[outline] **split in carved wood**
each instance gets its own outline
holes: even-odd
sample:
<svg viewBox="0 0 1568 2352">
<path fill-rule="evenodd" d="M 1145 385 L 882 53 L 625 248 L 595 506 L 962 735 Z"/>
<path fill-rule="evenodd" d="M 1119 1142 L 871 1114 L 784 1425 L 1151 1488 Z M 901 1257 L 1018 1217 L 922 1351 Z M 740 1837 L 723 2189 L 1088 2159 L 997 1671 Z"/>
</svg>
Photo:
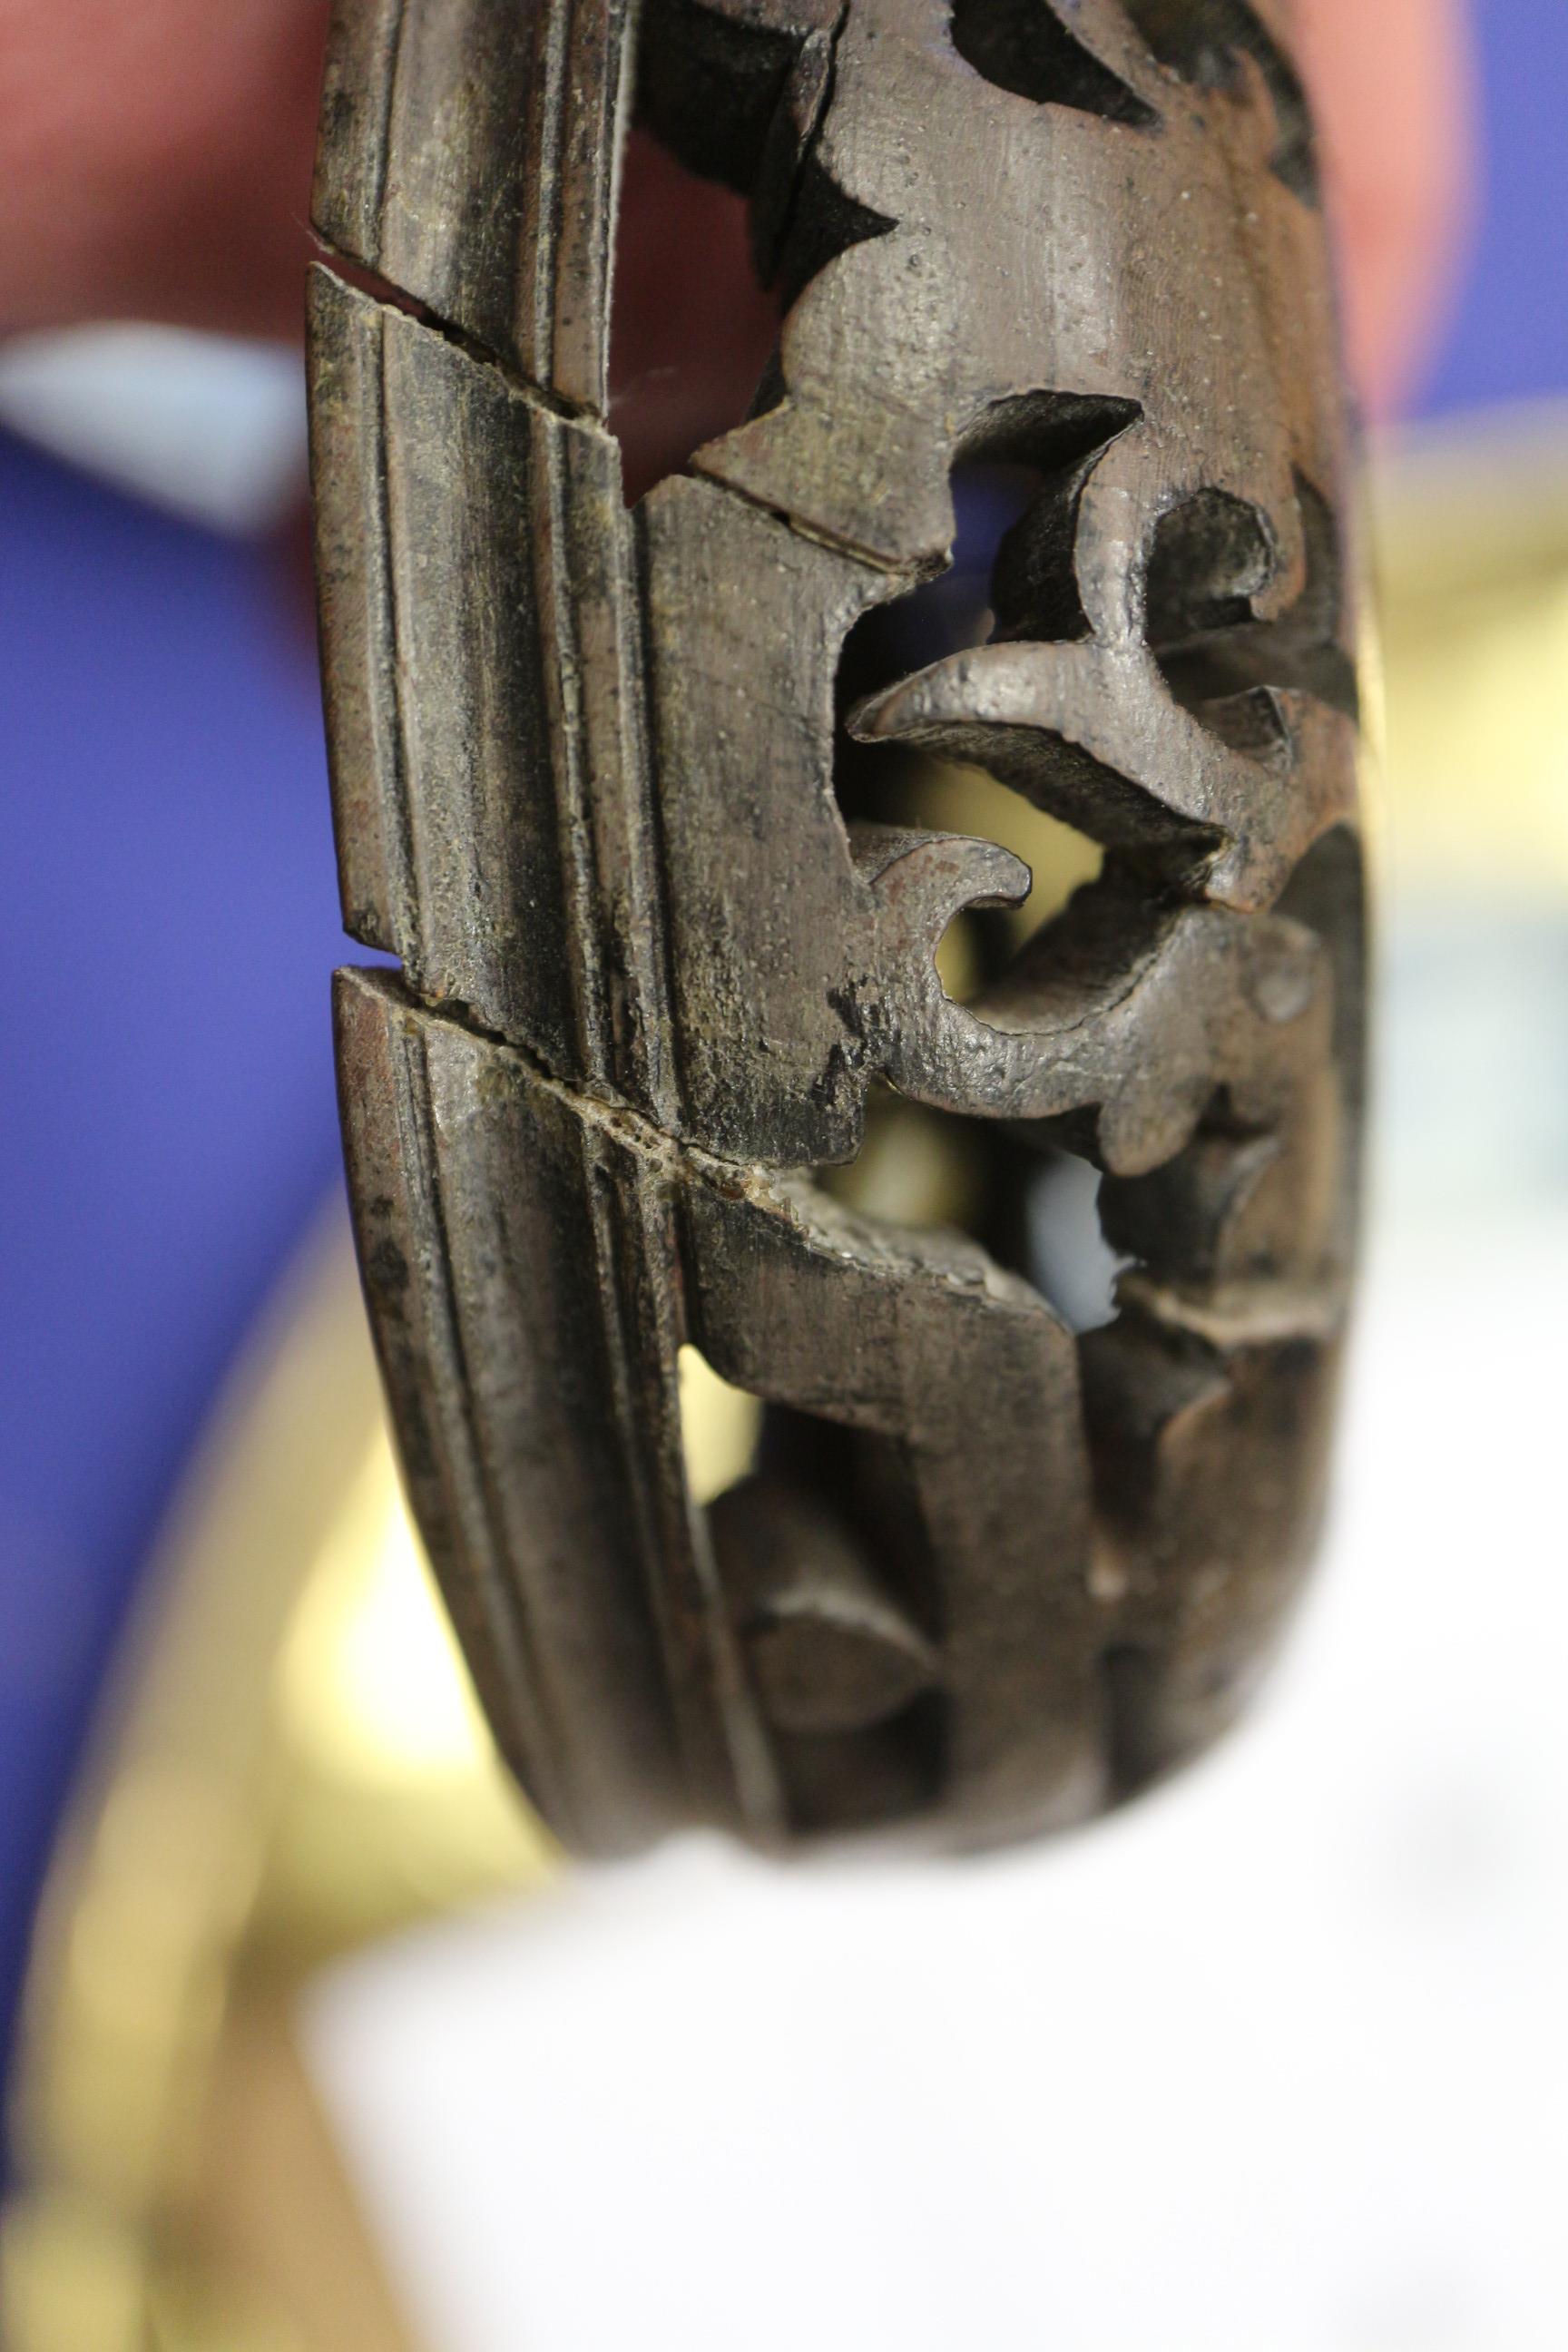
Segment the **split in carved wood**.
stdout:
<svg viewBox="0 0 1568 2352">
<path fill-rule="evenodd" d="M 1233 1711 L 1273 1641 L 1311 1547 L 1354 1239 L 1363 1016 L 1355 706 L 1332 300 L 1307 114 L 1276 0 L 339 0 L 316 198 L 320 233 L 385 299 L 323 268 L 313 289 L 314 457 L 327 703 L 346 921 L 401 970 L 340 977 L 339 1042 L 351 1183 L 367 1292 L 416 1513 L 501 1745 L 551 1824 L 578 1848 L 623 1851 L 684 1820 L 726 1822 L 760 1842 L 877 1825 L 978 1844 L 1082 1819 L 1206 1740 Z M 749 415 L 627 509 L 609 415 L 608 345 L 620 156 L 630 112 L 689 169 L 745 194 L 759 265 L 781 289 L 783 334 Z M 952 928 L 1027 893 L 1029 870 L 1003 842 L 896 818 L 943 762 L 980 771 L 1101 847 L 1101 868 L 1055 918 L 954 993 L 937 963 Z M 980 637 L 857 690 L 850 648 L 897 643 L 953 546 L 955 476 L 979 466 L 1015 485 Z M 949 1122 L 985 1204 L 971 1234 L 894 1223 L 842 1198 L 868 1118 L 901 1099 Z M 1028 1273 L 1030 1203 L 1064 1147 L 1097 1164 L 1105 1233 L 1128 1262 L 1104 1328 L 1077 1334 Z M 685 1345 L 767 1406 L 752 1470 L 707 1510 L 689 1495 L 677 1379 Z"/>
</svg>

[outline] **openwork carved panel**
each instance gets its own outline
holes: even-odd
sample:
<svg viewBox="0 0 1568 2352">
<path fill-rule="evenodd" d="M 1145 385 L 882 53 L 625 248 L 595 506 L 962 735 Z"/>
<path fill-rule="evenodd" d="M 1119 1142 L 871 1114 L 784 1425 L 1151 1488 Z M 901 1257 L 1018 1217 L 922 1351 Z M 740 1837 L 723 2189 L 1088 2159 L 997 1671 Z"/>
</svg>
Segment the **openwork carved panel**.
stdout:
<svg viewBox="0 0 1568 2352">
<path fill-rule="evenodd" d="M 1352 1244 L 1363 1029 L 1355 718 L 1332 300 L 1306 109 L 1273 0 L 342 0 L 329 81 L 316 218 L 352 270 L 319 269 L 313 297 L 314 440 L 325 676 L 346 920 L 400 969 L 341 976 L 338 1020 L 349 1164 L 365 1282 L 416 1507 L 494 1725 L 525 1786 L 569 1843 L 614 1852 L 694 1819 L 765 1841 L 875 1825 L 974 1844 L 1078 1821 L 1163 1769 L 1227 1719 L 1276 1636 L 1317 1520 Z M 760 266 L 782 290 L 783 333 L 748 415 L 628 508 L 608 411 L 610 300 L 621 151 L 632 113 L 686 168 L 745 194 Z M 954 982 L 949 946 L 975 911 L 1022 901 L 1030 872 L 1005 842 L 900 818 L 884 782 L 978 770 L 1100 846 L 1099 873 L 1027 939 L 992 925 L 971 986 Z M 964 1231 L 868 1214 L 854 1179 L 868 1125 L 912 1104 L 968 1158 L 986 1205 Z M 1124 1262 L 1110 1320 L 1075 1332 L 1030 1260 L 1039 1177 L 1067 1153 L 1095 1164 L 1104 1231 Z M 857 677 L 857 646 L 909 645 L 955 541 L 954 486 L 984 475 L 1012 498 L 973 639 Z M 767 1407 L 752 1471 L 708 1509 L 688 1492 L 677 1376 L 685 1345 Z"/>
</svg>

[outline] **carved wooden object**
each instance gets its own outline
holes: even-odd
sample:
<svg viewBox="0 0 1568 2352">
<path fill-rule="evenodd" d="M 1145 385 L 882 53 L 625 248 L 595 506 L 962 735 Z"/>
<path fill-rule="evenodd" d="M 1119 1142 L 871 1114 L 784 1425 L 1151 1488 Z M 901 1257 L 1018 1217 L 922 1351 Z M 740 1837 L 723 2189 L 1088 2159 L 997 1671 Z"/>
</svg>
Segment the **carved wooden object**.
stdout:
<svg viewBox="0 0 1568 2352">
<path fill-rule="evenodd" d="M 527 1790 L 570 1844 L 622 1851 L 686 1820 L 723 1822 L 761 1842 L 877 1825 L 977 1844 L 1082 1819 L 1211 1737 L 1267 1654 L 1313 1538 L 1352 1254 L 1361 1083 L 1361 874 L 1333 309 L 1307 116 L 1277 0 L 340 0 L 326 100 L 316 221 L 360 284 L 323 268 L 313 289 L 314 444 L 325 677 L 346 922 L 400 968 L 341 975 L 337 1013 L 349 1166 L 366 1287 L 416 1507 L 493 1724 Z M 746 193 L 760 260 L 788 295 L 780 349 L 748 416 L 627 510 L 607 409 L 609 300 L 621 145 L 632 112 L 689 168 Z M 960 1003 L 938 977 L 937 945 L 963 910 L 1020 899 L 1028 872 L 999 842 L 876 819 L 879 776 L 942 760 L 975 766 L 1104 846 L 1101 874 Z M 953 543 L 955 468 L 1025 485 L 991 572 L 989 635 L 850 697 L 846 642 L 873 607 L 895 635 Z M 889 1089 L 961 1126 L 992 1203 L 975 1235 L 866 1216 L 831 1188 Z M 1105 1231 L 1131 1261 L 1105 1328 L 1075 1336 L 1018 1247 L 1035 1171 L 1065 1145 L 1099 1166 Z M 676 1372 L 683 1344 L 768 1406 L 753 1471 L 708 1510 L 689 1497 Z"/>
</svg>

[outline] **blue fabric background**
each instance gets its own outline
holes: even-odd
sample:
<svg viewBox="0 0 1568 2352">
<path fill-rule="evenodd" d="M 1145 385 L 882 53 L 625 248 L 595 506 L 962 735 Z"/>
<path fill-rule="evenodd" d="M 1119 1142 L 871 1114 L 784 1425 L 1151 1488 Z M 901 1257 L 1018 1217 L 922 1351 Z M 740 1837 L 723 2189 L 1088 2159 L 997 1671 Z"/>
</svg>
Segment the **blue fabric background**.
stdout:
<svg viewBox="0 0 1568 2352">
<path fill-rule="evenodd" d="M 6 881 L 0 932 L 0 2048 L 14 2008 L 37 1885 L 105 1666 L 157 1520 L 222 1373 L 336 1174 L 325 977 L 341 952 L 314 667 L 301 598 L 278 549 L 241 547 L 168 520 L 0 441 L 0 794 Z M 1488 204 L 1467 295 L 1427 397 L 1430 411 L 1568 390 L 1568 290 L 1563 222 L 1568 194 L 1561 124 L 1568 91 L 1568 10 L 1560 0 L 1479 0 L 1489 149 Z"/>
<path fill-rule="evenodd" d="M 0 942 L 0 2017 L 11 2014 L 37 1885 L 100 1679 L 155 1523 L 221 1375 L 336 1171 L 325 977 L 340 948 L 324 763 L 307 599 L 277 550 L 238 545 L 159 517 L 16 446 L 0 441 L 0 644 L 5 888 Z"/>
</svg>

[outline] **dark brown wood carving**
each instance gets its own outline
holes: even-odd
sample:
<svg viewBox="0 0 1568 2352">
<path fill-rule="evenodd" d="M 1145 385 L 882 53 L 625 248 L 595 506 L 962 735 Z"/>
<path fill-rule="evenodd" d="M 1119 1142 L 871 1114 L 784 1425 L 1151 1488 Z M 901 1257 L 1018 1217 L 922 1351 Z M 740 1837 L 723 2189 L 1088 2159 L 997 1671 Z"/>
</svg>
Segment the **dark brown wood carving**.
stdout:
<svg viewBox="0 0 1568 2352">
<path fill-rule="evenodd" d="M 315 212 L 331 253 L 313 289 L 314 454 L 326 691 L 346 923 L 399 968 L 342 974 L 337 1010 L 349 1170 L 366 1288 L 416 1509 L 498 1736 L 531 1796 L 572 1846 L 624 1851 L 681 1822 L 722 1822 L 762 1843 L 875 1825 L 978 1844 L 1081 1820 L 1205 1741 L 1230 1717 L 1276 1637 L 1317 1522 L 1353 1240 L 1363 1019 L 1355 712 L 1333 307 L 1308 119 L 1278 0 L 340 0 Z M 633 116 L 689 171 L 742 191 L 784 323 L 749 415 L 628 508 L 608 411 L 607 336 L 622 148 Z M 1027 893 L 1029 872 L 1005 843 L 909 819 L 942 763 L 986 775 L 1100 846 L 1099 875 L 1022 942 L 993 914 L 967 989 L 938 974 L 944 934 Z M 866 1214 L 850 1178 L 869 1119 L 918 1104 L 975 1171 L 969 1232 Z M 1102 1229 L 1124 1261 L 1110 1320 L 1075 1332 L 1031 1256 L 1042 1181 L 1067 1155 L 1098 1169 Z M 676 1375 L 683 1345 L 767 1406 L 751 1473 L 704 1510 L 689 1495 Z M 1010 498 L 977 627 L 922 648 L 919 633 L 955 540 L 954 481 Z"/>
</svg>

